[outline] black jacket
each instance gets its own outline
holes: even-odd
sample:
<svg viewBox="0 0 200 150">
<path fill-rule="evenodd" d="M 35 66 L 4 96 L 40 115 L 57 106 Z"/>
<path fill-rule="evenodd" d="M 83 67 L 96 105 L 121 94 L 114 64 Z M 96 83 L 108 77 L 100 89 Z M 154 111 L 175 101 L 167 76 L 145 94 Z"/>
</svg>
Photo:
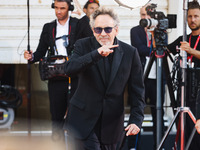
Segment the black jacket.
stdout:
<svg viewBox="0 0 200 150">
<path fill-rule="evenodd" d="M 110 79 L 108 85 L 106 85 L 103 58 L 98 52 L 97 49 L 101 47 L 94 37 L 90 37 L 76 41 L 75 47 L 74 54 L 65 67 L 65 72 L 70 76 L 74 75 L 78 75 L 79 79 L 79 83 L 76 91 L 71 100 L 67 117 L 64 128 L 66 129 L 68 133 L 74 134 L 74 136 L 80 139 L 85 139 L 89 134 L 92 130 L 100 117 L 102 115 L 101 128 L 101 139 L 103 143 L 107 144 L 116 143 L 120 138 L 124 129 L 124 91 L 127 84 L 128 84 L 129 98 L 131 103 L 131 107 L 129 123 L 135 123 L 140 129 L 143 121 L 144 99 L 144 86 L 142 77 L 143 73 L 141 64 L 139 60 L 139 56 L 137 50 L 131 46 L 120 41 L 116 39 L 116 43 L 119 44 L 119 47 L 115 48 L 111 68 Z"/>
<path fill-rule="evenodd" d="M 46 23 L 43 27 L 43 29 L 40 38 L 38 46 L 36 50 L 33 54 L 34 56 L 34 60 L 31 62 L 36 62 L 38 61 L 46 55 L 47 51 L 49 51 L 49 53 L 47 53 L 51 56 L 56 54 L 53 53 L 55 53 L 54 49 L 55 43 L 56 29 L 57 23 L 56 25 L 56 20 L 53 21 L 49 23 Z M 69 29 L 70 30 L 69 33 L 70 33 L 69 38 L 69 44 L 67 48 L 67 51 L 69 55 L 72 53 L 74 47 L 75 39 L 75 35 L 76 27 L 78 20 L 78 19 L 70 17 L 69 26 L 70 26 Z"/>
<path fill-rule="evenodd" d="M 137 26 L 132 28 L 130 32 L 131 45 L 137 48 L 140 58 L 143 68 L 145 67 L 146 61 L 146 56 L 149 56 L 150 54 L 150 47 L 147 47 L 147 42 L 146 33 L 144 29 L 145 28 L 139 25 Z"/>
</svg>

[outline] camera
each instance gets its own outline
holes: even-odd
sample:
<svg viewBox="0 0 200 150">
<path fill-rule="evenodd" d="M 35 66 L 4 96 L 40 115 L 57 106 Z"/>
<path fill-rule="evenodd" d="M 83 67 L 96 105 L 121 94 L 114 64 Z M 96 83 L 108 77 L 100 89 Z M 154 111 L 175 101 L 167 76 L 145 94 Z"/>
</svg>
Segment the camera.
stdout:
<svg viewBox="0 0 200 150">
<path fill-rule="evenodd" d="M 155 27 L 161 30 L 165 30 L 169 28 L 176 28 L 176 15 L 168 14 L 167 17 L 165 16 L 163 12 L 160 12 L 156 11 L 157 4 L 156 6 L 156 4 L 152 4 L 146 7 L 147 15 L 148 15 L 152 18 L 150 19 L 141 19 L 140 21 L 140 25 L 144 27 L 149 27 L 147 28 Z"/>
<path fill-rule="evenodd" d="M 155 28 L 154 31 L 154 37 L 157 49 L 160 46 L 166 46 L 167 44 L 166 40 L 167 36 L 166 29 L 171 28 L 176 28 L 176 15 L 167 15 L 167 17 L 165 16 L 163 12 L 160 12 L 156 11 L 157 4 L 152 4 L 146 7 L 147 15 L 148 15 L 152 18 L 150 19 L 141 19 L 140 21 L 140 25 L 144 27 L 151 28 Z"/>
</svg>

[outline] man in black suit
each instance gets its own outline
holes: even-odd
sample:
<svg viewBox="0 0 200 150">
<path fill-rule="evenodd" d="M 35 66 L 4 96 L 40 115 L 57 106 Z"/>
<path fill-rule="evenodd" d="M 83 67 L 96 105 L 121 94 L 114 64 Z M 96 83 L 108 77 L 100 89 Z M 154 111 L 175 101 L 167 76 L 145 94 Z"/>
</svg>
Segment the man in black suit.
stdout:
<svg viewBox="0 0 200 150">
<path fill-rule="evenodd" d="M 89 20 L 90 16 L 95 10 L 99 8 L 100 4 L 99 6 L 99 1 L 97 0 L 88 0 L 84 6 L 83 10 L 86 15 L 84 16 L 78 21 L 76 33 L 76 40 L 87 37 L 93 36 L 93 33 L 91 28 L 89 24 Z"/>
<path fill-rule="evenodd" d="M 143 73 L 137 49 L 121 41 L 116 38 L 119 30 L 119 20 L 117 15 L 110 9 L 103 8 L 95 11 L 92 15 L 90 22 L 94 36 L 78 40 L 75 44 L 75 49 L 72 57 L 65 66 L 65 73 L 70 76 L 78 75 L 79 81 L 77 89 L 71 100 L 64 128 L 67 132 L 68 136 L 68 142 L 75 141 L 76 144 L 72 144 L 72 150 L 116 150 L 117 145 L 122 139 L 124 131 L 124 91 L 127 84 L 128 84 L 128 92 L 131 105 L 129 124 L 125 129 L 127 131 L 126 136 L 137 134 L 140 130 L 144 118 L 143 113 L 145 103 L 144 100 L 144 86 L 142 77 Z"/>
<path fill-rule="evenodd" d="M 25 51 L 24 56 L 25 59 L 29 60 L 33 63 L 38 61 L 42 58 L 48 53 L 48 56 L 61 55 L 66 56 L 70 56 L 72 52 L 75 41 L 75 34 L 76 26 L 78 19 L 69 16 L 68 12 L 73 10 L 73 5 L 71 4 L 71 0 L 55 0 L 55 3 L 52 4 L 55 9 L 55 12 L 57 19 L 51 22 L 44 25 L 40 38 L 39 45 L 34 53 Z M 62 137 L 64 140 L 64 134 L 63 130 L 64 118 L 67 108 L 67 104 L 69 103 L 69 99 L 73 94 L 75 90 L 76 86 L 77 79 L 73 78 L 71 82 L 72 86 L 71 91 L 69 91 L 69 79 L 65 77 L 56 80 L 53 78 L 48 80 L 48 88 L 50 104 L 50 108 L 52 123 L 52 139 L 59 139 Z M 68 37 L 65 35 L 69 35 Z M 71 92 L 70 94 L 69 96 L 69 92 Z"/>
</svg>

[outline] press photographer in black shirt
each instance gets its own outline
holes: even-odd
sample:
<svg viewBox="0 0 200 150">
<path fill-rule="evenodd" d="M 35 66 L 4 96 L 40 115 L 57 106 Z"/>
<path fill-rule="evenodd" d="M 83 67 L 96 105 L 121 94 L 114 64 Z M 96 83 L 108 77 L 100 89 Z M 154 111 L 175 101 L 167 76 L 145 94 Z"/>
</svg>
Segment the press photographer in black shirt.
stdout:
<svg viewBox="0 0 200 150">
<path fill-rule="evenodd" d="M 174 42 L 167 46 L 168 50 L 175 54 L 178 52 L 176 47 L 180 47 L 180 50 L 183 50 L 187 52 L 187 56 L 188 66 L 189 67 L 196 69 L 200 67 L 200 41 L 199 43 L 200 37 L 200 7 L 198 2 L 197 1 L 193 1 L 188 3 L 188 8 L 187 17 L 188 25 L 192 32 L 188 35 L 187 36 L 187 41 L 181 41 L 183 40 L 183 36 L 181 36 L 174 41 Z M 194 100 L 186 99 L 186 106 L 190 107 L 190 109 L 197 119 L 199 118 L 198 110 L 199 108 L 196 109 L 197 104 L 199 100 L 198 99 Z M 190 135 L 194 127 L 194 124 L 191 119 L 187 114 L 186 116 L 186 125 L 185 129 L 186 141 L 188 141 Z M 195 134 L 191 144 L 190 145 L 189 149 L 192 150 L 200 149 L 200 145 L 199 140 L 200 142 L 200 135 L 196 134 Z M 187 88 L 187 94 L 185 95 L 189 95 L 188 92 L 190 89 Z M 197 78 L 199 78 L 198 75 Z M 199 126 L 197 125 L 196 125 L 197 127 Z"/>
</svg>

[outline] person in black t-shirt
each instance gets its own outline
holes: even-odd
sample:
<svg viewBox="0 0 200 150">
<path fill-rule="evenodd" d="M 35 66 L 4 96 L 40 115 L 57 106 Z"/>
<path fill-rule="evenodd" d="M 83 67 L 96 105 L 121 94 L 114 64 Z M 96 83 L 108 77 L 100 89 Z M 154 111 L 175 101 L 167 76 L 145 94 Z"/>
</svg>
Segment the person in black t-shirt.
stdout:
<svg viewBox="0 0 200 150">
<path fill-rule="evenodd" d="M 198 2 L 196 1 L 192 2 L 189 2 L 188 9 L 188 18 L 187 16 L 188 25 L 192 32 L 188 35 L 187 36 L 187 41 L 182 42 L 182 40 L 183 36 L 181 36 L 175 40 L 175 41 L 168 45 L 167 47 L 171 53 L 175 54 L 177 53 L 176 46 L 180 47 L 180 49 L 186 51 L 188 56 L 188 59 L 191 59 L 192 62 L 194 62 L 194 67 L 200 67 L 200 41 L 199 43 L 200 35 L 200 7 Z"/>
<path fill-rule="evenodd" d="M 176 47 L 178 46 L 182 50 L 186 51 L 187 53 L 187 60 L 192 63 L 192 67 L 196 68 L 200 67 L 200 20 L 200 6 L 198 2 L 197 1 L 193 1 L 188 3 L 188 8 L 187 17 L 188 25 L 192 32 L 188 35 L 187 36 L 187 41 L 182 41 L 183 36 L 181 36 L 178 38 L 172 43 L 167 46 L 168 50 L 175 54 L 177 53 Z M 186 106 L 190 107 L 190 109 L 194 115 L 198 118 L 199 114 L 197 112 L 199 111 L 197 107 L 198 106 L 197 104 L 199 100 L 196 96 L 195 100 L 186 99 Z M 189 115 L 186 115 L 186 120 L 185 133 L 186 137 L 185 140 L 188 141 L 190 135 L 194 127 L 194 124 Z M 192 150 L 200 149 L 200 142 L 199 144 L 200 139 L 200 135 L 196 133 L 193 138 L 191 143 L 189 149 Z M 196 126 L 198 129 L 198 123 Z M 188 94 L 187 93 L 188 96 L 187 97 L 190 95 Z M 200 121 L 196 121 L 198 122 L 200 122 Z"/>
</svg>

